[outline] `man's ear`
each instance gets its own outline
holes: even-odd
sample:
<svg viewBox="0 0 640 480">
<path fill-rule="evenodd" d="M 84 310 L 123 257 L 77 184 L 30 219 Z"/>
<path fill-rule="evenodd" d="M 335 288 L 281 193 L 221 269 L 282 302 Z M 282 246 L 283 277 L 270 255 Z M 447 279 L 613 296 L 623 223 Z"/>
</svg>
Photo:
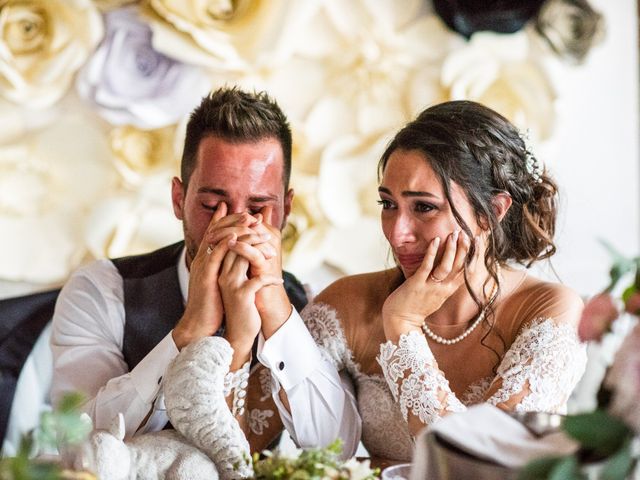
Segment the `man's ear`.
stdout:
<svg viewBox="0 0 640 480">
<path fill-rule="evenodd" d="M 512 199 L 509 193 L 505 192 L 500 192 L 493 196 L 492 200 L 492 204 L 494 212 L 499 222 L 503 219 L 512 204 Z"/>
<path fill-rule="evenodd" d="M 184 192 L 183 184 L 178 177 L 173 177 L 171 190 L 172 202 L 174 214 L 179 220 L 183 220 L 183 211 L 185 191 Z"/>
<path fill-rule="evenodd" d="M 287 192 L 284 199 L 284 214 L 282 223 L 282 227 L 283 229 L 286 224 L 287 219 L 291 212 L 293 199 L 294 197 L 294 192 L 293 188 L 290 188 Z"/>
</svg>

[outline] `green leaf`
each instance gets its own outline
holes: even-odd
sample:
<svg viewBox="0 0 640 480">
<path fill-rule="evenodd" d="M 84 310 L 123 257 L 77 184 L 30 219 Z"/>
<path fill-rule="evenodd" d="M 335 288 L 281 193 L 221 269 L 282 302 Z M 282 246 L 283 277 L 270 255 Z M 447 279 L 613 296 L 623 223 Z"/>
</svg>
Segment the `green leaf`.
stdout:
<svg viewBox="0 0 640 480">
<path fill-rule="evenodd" d="M 564 421 L 563 428 L 570 436 L 579 441 L 582 446 L 604 457 L 608 456 L 619 450 L 627 439 L 631 437 L 632 433 L 630 429 L 620 420 L 601 410 L 595 410 L 594 412 L 567 416 Z"/>
<path fill-rule="evenodd" d="M 602 480 L 625 480 L 633 467 L 633 461 L 631 453 L 630 442 L 628 440 L 621 449 L 609 458 L 604 466 L 602 473 Z"/>
<path fill-rule="evenodd" d="M 583 478 L 578 469 L 578 460 L 573 456 L 569 456 L 556 463 L 550 471 L 548 479 L 551 480 L 578 480 Z"/>
<path fill-rule="evenodd" d="M 538 480 L 547 479 L 550 473 L 556 465 L 560 463 L 560 462 L 567 457 L 546 457 L 534 460 L 528 463 L 519 473 L 518 480 Z"/>
<path fill-rule="evenodd" d="M 638 288 L 633 284 L 628 287 L 623 291 L 622 296 L 622 300 L 626 303 L 631 296 L 637 291 L 638 291 Z"/>
<path fill-rule="evenodd" d="M 65 394 L 58 406 L 56 412 L 67 414 L 79 414 L 82 404 L 86 401 L 84 397 L 81 393 L 77 392 L 73 392 Z"/>
</svg>

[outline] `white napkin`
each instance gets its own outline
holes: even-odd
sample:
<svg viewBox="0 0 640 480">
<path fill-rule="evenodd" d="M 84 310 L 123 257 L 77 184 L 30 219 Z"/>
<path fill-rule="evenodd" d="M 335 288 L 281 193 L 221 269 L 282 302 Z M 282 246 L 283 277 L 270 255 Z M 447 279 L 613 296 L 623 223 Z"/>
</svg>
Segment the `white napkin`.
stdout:
<svg viewBox="0 0 640 480">
<path fill-rule="evenodd" d="M 421 432 L 416 443 L 415 467 L 411 477 L 415 479 L 414 472 L 427 472 L 427 450 L 426 441 L 428 432 L 436 432 L 438 436 L 473 456 L 511 468 L 519 468 L 536 458 L 552 455 L 563 455 L 573 453 L 577 448 L 577 444 L 562 432 L 551 433 L 538 438 L 516 419 L 493 405 L 485 403 L 472 406 L 463 412 L 448 415 L 440 420 L 432 427 Z"/>
</svg>

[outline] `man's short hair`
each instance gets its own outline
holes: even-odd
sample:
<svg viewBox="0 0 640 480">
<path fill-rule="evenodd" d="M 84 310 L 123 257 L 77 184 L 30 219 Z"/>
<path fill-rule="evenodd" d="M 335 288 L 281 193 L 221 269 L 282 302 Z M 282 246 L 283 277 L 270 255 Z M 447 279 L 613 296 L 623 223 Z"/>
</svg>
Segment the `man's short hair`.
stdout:
<svg viewBox="0 0 640 480">
<path fill-rule="evenodd" d="M 288 188 L 291 171 L 291 157 L 292 141 L 291 130 L 287 119 L 277 103 L 265 91 L 249 93 L 234 87 L 222 87 L 203 98 L 200 104 L 191 114 L 187 127 L 181 165 L 181 175 L 183 184 L 187 189 L 190 177 L 196 165 L 198 148 L 202 139 L 206 137 L 216 137 L 232 143 L 256 142 L 268 138 L 276 138 L 280 143 L 283 154 L 283 184 L 286 192 Z"/>
</svg>

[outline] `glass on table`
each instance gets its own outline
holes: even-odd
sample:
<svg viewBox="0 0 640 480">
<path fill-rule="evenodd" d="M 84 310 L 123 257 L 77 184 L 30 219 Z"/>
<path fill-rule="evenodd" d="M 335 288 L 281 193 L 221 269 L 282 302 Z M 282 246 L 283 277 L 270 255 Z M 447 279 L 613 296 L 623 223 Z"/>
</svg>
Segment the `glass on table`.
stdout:
<svg viewBox="0 0 640 480">
<path fill-rule="evenodd" d="M 385 468 L 382 472 L 381 480 L 409 480 L 412 463 L 401 463 Z"/>
</svg>

